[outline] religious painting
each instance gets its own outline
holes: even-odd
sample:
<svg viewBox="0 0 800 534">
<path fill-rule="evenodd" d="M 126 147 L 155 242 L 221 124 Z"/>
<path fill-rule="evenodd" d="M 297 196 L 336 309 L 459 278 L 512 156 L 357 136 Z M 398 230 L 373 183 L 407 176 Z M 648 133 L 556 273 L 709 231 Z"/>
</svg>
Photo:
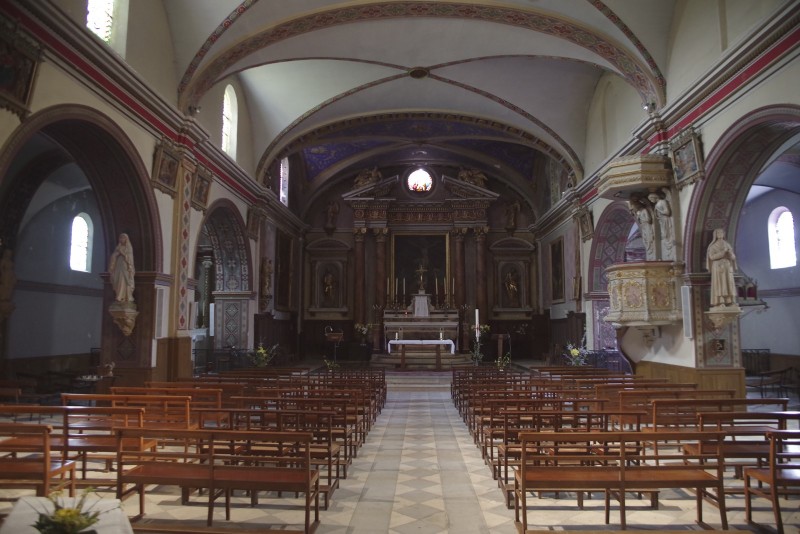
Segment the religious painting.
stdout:
<svg viewBox="0 0 800 534">
<path fill-rule="evenodd" d="M 252 206 L 248 209 L 247 218 L 247 229 L 248 237 L 256 241 L 259 239 L 261 225 L 265 218 L 265 214 L 264 211 L 258 208 Z"/>
<path fill-rule="evenodd" d="M 204 167 L 198 167 L 193 186 L 192 197 L 192 203 L 193 207 L 201 211 L 205 210 L 207 206 L 208 197 L 211 184 L 213 178 L 210 170 Z"/>
<path fill-rule="evenodd" d="M 24 120 L 30 112 L 28 108 L 41 53 L 37 46 L 23 37 L 19 32 L 3 26 L 0 30 L 0 108 L 5 108 L 17 115 Z"/>
<path fill-rule="evenodd" d="M 281 310 L 289 310 L 291 306 L 293 286 L 293 242 L 290 235 L 278 229 L 276 235 L 275 274 L 274 294 L 275 302 L 275 308 Z"/>
<path fill-rule="evenodd" d="M 342 298 L 345 280 L 343 278 L 343 266 L 338 262 L 321 262 L 316 266 L 317 292 L 317 300 L 319 308 L 334 309 L 341 309 L 343 306 Z"/>
<path fill-rule="evenodd" d="M 671 142 L 671 152 L 670 152 L 676 185 L 680 189 L 685 186 L 693 183 L 702 177 L 702 151 L 700 146 L 699 137 L 693 129 L 689 129 Z"/>
<path fill-rule="evenodd" d="M 498 300 L 503 308 L 520 308 L 523 304 L 522 285 L 524 278 L 524 272 L 521 265 L 515 262 L 506 262 L 500 266 L 500 283 L 501 287 L 499 291 L 500 297 Z"/>
<path fill-rule="evenodd" d="M 392 266 L 388 291 L 390 300 L 408 304 L 412 295 L 422 292 L 434 296 L 436 302 L 443 301 L 446 295 L 451 295 L 454 287 L 448 268 L 449 262 L 449 235 L 445 233 L 431 233 L 429 234 L 396 234 L 392 236 Z"/>
<path fill-rule="evenodd" d="M 564 302 L 565 298 L 564 273 L 563 236 L 550 243 L 551 291 L 551 302 L 555 303 Z"/>
<path fill-rule="evenodd" d="M 154 160 L 154 169 L 152 182 L 154 187 L 169 195 L 174 197 L 177 191 L 177 181 L 180 164 L 178 155 L 167 143 L 163 143 L 157 148 Z"/>
<path fill-rule="evenodd" d="M 576 216 L 580 232 L 581 240 L 585 242 L 592 238 L 594 230 L 593 226 L 592 213 L 587 207 L 581 207 Z"/>
</svg>

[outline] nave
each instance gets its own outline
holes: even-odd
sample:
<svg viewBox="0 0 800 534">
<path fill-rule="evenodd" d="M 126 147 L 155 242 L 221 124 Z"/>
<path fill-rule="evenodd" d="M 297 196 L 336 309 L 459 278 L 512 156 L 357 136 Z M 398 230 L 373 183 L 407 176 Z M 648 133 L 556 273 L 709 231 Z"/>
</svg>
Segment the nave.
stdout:
<svg viewBox="0 0 800 534">
<path fill-rule="evenodd" d="M 388 390 L 386 404 L 335 495 L 328 510 L 322 510 L 317 534 L 427 533 L 515 533 L 514 511 L 506 508 L 500 491 L 450 396 L 451 372 L 388 372 L 386 376 Z M 529 514 L 530 528 L 546 530 L 579 529 L 615 530 L 616 508 L 612 512 L 612 526 L 604 526 L 603 500 L 598 496 L 585 502 L 585 510 L 580 510 L 573 495 L 561 495 L 558 501 L 549 495 L 534 503 Z M 181 532 L 201 532 L 205 530 L 206 508 L 202 499 L 193 499 L 194 505 L 180 505 L 180 490 L 173 487 L 155 487 L 147 491 L 147 516 L 134 525 L 137 532 L 164 532 L 155 528 L 166 526 Z M 628 522 L 631 529 L 696 529 L 694 495 L 686 491 L 661 491 L 659 510 L 650 510 L 648 499 L 629 499 Z M 302 529 L 296 507 L 273 506 L 269 499 L 262 499 L 262 505 L 251 509 L 248 498 L 235 497 L 232 522 L 225 522 L 222 507 L 218 505 L 213 531 L 265 531 L 264 527 L 279 529 Z M 728 517 L 732 529 L 745 529 L 743 497 L 731 496 L 728 500 Z M 772 524 L 771 511 L 765 501 L 755 509 L 754 519 L 761 524 Z M 800 520 L 800 512 L 785 514 L 786 532 L 795 532 Z M 132 517 L 138 513 L 137 498 L 130 498 L 122 503 L 126 514 Z M 715 508 L 705 503 L 705 512 L 711 525 L 718 528 Z M 100 496 L 114 498 L 113 491 L 99 487 Z"/>
</svg>

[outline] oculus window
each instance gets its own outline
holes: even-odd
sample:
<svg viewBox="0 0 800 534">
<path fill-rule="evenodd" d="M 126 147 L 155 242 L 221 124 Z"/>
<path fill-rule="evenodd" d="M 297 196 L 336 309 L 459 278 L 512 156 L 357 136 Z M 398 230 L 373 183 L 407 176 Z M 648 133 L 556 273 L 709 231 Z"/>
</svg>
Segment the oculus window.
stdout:
<svg viewBox="0 0 800 534">
<path fill-rule="evenodd" d="M 406 186 L 409 191 L 420 193 L 421 192 L 430 192 L 433 186 L 433 178 L 427 170 L 420 168 L 418 168 L 411 172 L 406 179 Z"/>
</svg>

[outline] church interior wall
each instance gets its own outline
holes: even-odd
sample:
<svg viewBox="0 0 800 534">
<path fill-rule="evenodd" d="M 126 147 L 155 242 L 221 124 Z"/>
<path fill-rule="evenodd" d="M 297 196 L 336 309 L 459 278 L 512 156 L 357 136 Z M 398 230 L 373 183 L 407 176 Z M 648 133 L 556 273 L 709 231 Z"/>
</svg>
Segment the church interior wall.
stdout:
<svg viewBox="0 0 800 534">
<path fill-rule="evenodd" d="M 175 89 L 182 73 L 176 71 L 177 65 L 166 15 L 162 2 L 158 1 L 144 2 L 132 0 L 129 3 L 125 60 L 161 98 L 173 106 L 177 106 L 177 95 Z"/>
<path fill-rule="evenodd" d="M 776 1 L 750 2 L 738 0 L 725 0 L 721 2 L 700 2 L 685 0 L 679 0 L 676 4 L 673 19 L 673 26 L 667 64 L 663 71 L 668 82 L 667 87 L 668 101 L 673 101 L 684 92 L 692 88 L 697 81 L 705 77 L 707 73 L 726 52 L 734 47 L 751 30 L 760 23 L 780 5 L 786 2 Z"/>
<path fill-rule="evenodd" d="M 796 326 L 797 321 L 796 310 L 800 308 L 800 266 L 771 270 L 767 225 L 770 213 L 777 207 L 784 206 L 791 211 L 795 221 L 795 228 L 800 217 L 800 196 L 786 191 L 776 191 L 762 196 L 747 204 L 740 217 L 737 232 L 735 249 L 740 270 L 758 282 L 759 297 L 766 301 L 769 308 L 761 313 L 748 313 L 741 321 L 741 342 L 743 348 L 767 348 L 774 354 L 800 356 L 800 333 Z M 800 259 L 800 235 L 795 235 L 796 254 Z"/>
<path fill-rule="evenodd" d="M 611 156 L 621 150 L 630 139 L 631 131 L 648 117 L 642 108 L 641 97 L 627 82 L 616 74 L 605 73 L 600 78 L 589 112 L 586 131 L 585 152 L 582 157 L 585 177 L 589 177 L 599 172 Z"/>
</svg>

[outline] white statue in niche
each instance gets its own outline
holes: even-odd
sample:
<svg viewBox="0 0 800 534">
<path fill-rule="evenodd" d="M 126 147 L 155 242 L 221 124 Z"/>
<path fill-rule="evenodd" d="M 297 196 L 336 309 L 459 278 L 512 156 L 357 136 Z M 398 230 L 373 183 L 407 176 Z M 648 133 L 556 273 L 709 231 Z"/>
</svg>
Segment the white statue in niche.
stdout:
<svg viewBox="0 0 800 534">
<path fill-rule="evenodd" d="M 725 232 L 722 228 L 714 229 L 714 238 L 707 250 L 706 265 L 711 274 L 711 308 L 737 306 L 736 302 L 737 292 L 734 277 L 734 273 L 737 268 L 737 263 L 733 248 L 725 239 Z"/>
<path fill-rule="evenodd" d="M 674 250 L 675 240 L 672 216 L 672 208 L 669 199 L 670 192 L 668 188 L 662 188 L 663 196 L 655 192 L 651 192 L 648 196 L 648 200 L 652 203 L 655 217 L 658 224 L 660 236 L 661 255 L 661 259 L 668 260 L 674 259 Z"/>
<path fill-rule="evenodd" d="M 110 279 L 116 295 L 116 302 L 134 302 L 133 294 L 135 286 L 135 273 L 133 251 L 127 234 L 123 233 L 119 235 L 118 245 L 110 257 L 109 265 Z"/>
</svg>

